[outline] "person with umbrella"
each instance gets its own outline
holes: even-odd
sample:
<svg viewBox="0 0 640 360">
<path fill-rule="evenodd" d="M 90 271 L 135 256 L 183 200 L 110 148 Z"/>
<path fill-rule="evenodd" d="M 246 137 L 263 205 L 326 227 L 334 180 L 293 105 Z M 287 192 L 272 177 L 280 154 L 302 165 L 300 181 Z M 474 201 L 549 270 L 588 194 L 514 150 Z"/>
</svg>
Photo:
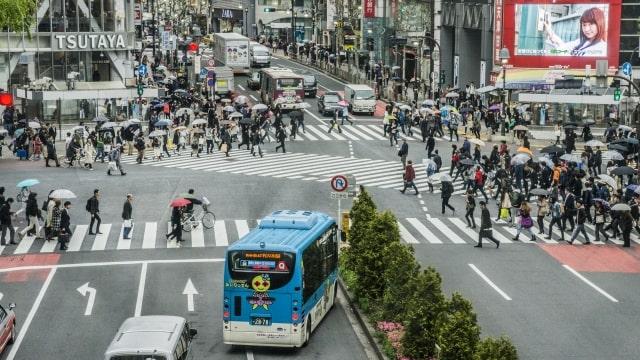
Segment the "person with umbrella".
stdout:
<svg viewBox="0 0 640 360">
<path fill-rule="evenodd" d="M 595 206 L 595 213 L 594 217 L 595 229 L 595 241 L 598 242 L 600 241 L 600 234 L 604 235 L 604 240 L 606 243 L 609 239 L 609 235 L 605 232 L 604 227 L 606 222 L 607 212 L 604 201 L 598 201 L 599 199 L 594 200 Z"/>
<path fill-rule="evenodd" d="M 328 131 L 328 133 L 331 133 L 332 130 L 337 127 L 338 132 L 341 133 L 342 133 L 341 129 L 341 125 L 338 122 L 339 113 L 339 109 L 334 110 L 334 114 L 330 120 L 330 125 Z"/>
<path fill-rule="evenodd" d="M 134 147 L 135 147 L 137 151 L 137 155 L 136 162 L 141 165 L 144 158 L 144 153 L 146 146 L 143 133 L 141 131 L 136 137 L 134 141 Z"/>
<path fill-rule="evenodd" d="M 28 221 L 28 225 L 24 229 L 19 232 L 20 239 L 24 238 L 25 235 L 29 232 L 33 233 L 38 239 L 41 231 L 41 228 L 39 223 L 39 219 L 42 219 L 41 211 L 38 206 L 37 199 L 37 192 L 31 192 L 28 197 L 26 204 L 26 208 L 25 213 L 27 217 Z"/>
<path fill-rule="evenodd" d="M 185 199 L 177 199 L 172 202 L 171 225 L 171 232 L 166 234 L 166 239 L 169 240 L 175 238 L 177 243 L 183 242 L 182 235 L 182 228 L 181 221 L 183 217 L 184 210 L 184 206 L 190 202 Z M 183 205 L 179 206 L 180 203 L 177 203 L 176 200 L 184 200 Z"/>
</svg>

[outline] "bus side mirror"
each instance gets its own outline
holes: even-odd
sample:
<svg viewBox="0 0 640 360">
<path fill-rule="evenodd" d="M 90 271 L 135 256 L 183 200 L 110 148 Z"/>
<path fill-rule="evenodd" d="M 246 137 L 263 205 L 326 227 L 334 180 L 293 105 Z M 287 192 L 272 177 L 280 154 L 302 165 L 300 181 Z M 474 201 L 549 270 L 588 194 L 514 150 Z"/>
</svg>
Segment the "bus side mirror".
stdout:
<svg viewBox="0 0 640 360">
<path fill-rule="evenodd" d="M 197 334 L 197 329 L 191 329 L 193 328 L 189 329 L 189 335 L 192 340 Z"/>
</svg>

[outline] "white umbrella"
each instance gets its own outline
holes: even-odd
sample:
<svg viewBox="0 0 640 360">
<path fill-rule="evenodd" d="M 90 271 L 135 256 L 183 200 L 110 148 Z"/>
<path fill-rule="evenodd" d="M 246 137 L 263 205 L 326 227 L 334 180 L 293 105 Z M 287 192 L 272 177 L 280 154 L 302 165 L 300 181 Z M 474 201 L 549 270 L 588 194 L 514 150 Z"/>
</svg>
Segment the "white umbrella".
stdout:
<svg viewBox="0 0 640 360">
<path fill-rule="evenodd" d="M 224 99 L 222 99 L 221 102 L 224 103 L 230 103 L 231 101 L 230 99 L 226 98 Z"/>
<path fill-rule="evenodd" d="M 450 92 L 445 95 L 446 98 L 458 98 L 459 96 L 459 94 L 455 92 Z"/>
<path fill-rule="evenodd" d="M 131 124 L 137 123 L 141 123 L 141 120 L 136 118 L 132 118 L 126 121 Z"/>
<path fill-rule="evenodd" d="M 260 111 L 267 110 L 268 108 L 268 106 L 264 104 L 260 103 L 252 106 L 252 110 L 256 111 Z"/>
<path fill-rule="evenodd" d="M 554 165 L 553 161 L 550 158 L 546 157 L 540 157 L 539 160 L 539 162 L 543 163 L 548 167 L 552 169 L 553 169 Z"/>
<path fill-rule="evenodd" d="M 223 111 L 230 112 L 234 112 L 235 110 L 235 108 L 234 107 L 229 105 L 230 106 L 225 106 L 223 109 Z"/>
<path fill-rule="evenodd" d="M 633 128 L 630 127 L 626 125 L 620 125 L 619 124 L 618 129 L 622 129 L 624 131 L 633 131 Z"/>
<path fill-rule="evenodd" d="M 482 140 L 475 138 L 473 138 L 468 140 L 469 142 L 480 146 L 484 146 L 485 144 Z"/>
<path fill-rule="evenodd" d="M 617 190 L 617 183 L 615 179 L 608 175 L 604 174 L 601 174 L 597 176 L 600 180 L 610 186 L 615 190 Z"/>
<path fill-rule="evenodd" d="M 159 71 L 163 71 L 167 69 L 164 65 L 160 65 L 156 67 L 156 70 Z"/>
<path fill-rule="evenodd" d="M 8 132 L 6 129 L 2 128 L 0 128 L 0 135 L 5 134 L 9 133 Z"/>
<path fill-rule="evenodd" d="M 311 105 L 307 103 L 298 103 L 297 105 L 296 103 L 296 108 L 299 109 L 306 109 L 311 107 Z"/>
<path fill-rule="evenodd" d="M 207 122 L 207 120 L 200 118 L 199 119 L 195 119 L 192 123 L 192 126 L 200 125 L 202 124 L 206 124 Z"/>
<path fill-rule="evenodd" d="M 446 173 L 440 173 L 437 178 L 442 182 L 451 182 L 452 180 L 451 176 Z"/>
<path fill-rule="evenodd" d="M 590 140 L 585 143 L 585 146 L 594 147 L 602 147 L 606 145 L 602 142 L 598 140 Z"/>
<path fill-rule="evenodd" d="M 613 205 L 611 208 L 611 210 L 616 211 L 630 211 L 631 209 L 631 207 L 627 204 L 621 203 L 620 203 Z"/>
<path fill-rule="evenodd" d="M 194 114 L 193 110 L 189 108 L 180 108 L 175 112 L 175 116 L 177 117 L 181 116 L 186 113 L 190 116 L 193 116 Z"/>
<path fill-rule="evenodd" d="M 608 159 L 616 161 L 624 160 L 624 156 L 618 152 L 609 150 L 602 153 L 603 160 L 604 159 Z"/>
<path fill-rule="evenodd" d="M 112 128 L 118 126 L 118 124 L 114 122 L 108 122 L 104 123 L 101 127 L 101 129 Z"/>
<path fill-rule="evenodd" d="M 166 134 L 163 131 L 159 130 L 155 130 L 149 134 L 149 137 L 156 137 L 163 136 Z"/>
<path fill-rule="evenodd" d="M 525 153 L 518 153 L 511 158 L 511 165 L 518 165 L 523 164 L 527 162 L 531 159 L 531 156 Z"/>
<path fill-rule="evenodd" d="M 34 129 L 38 129 L 42 127 L 41 126 L 39 122 L 34 121 L 30 121 L 28 124 L 29 127 Z"/>
<path fill-rule="evenodd" d="M 242 95 L 235 97 L 235 102 L 238 104 L 243 104 L 247 102 L 247 97 L 243 95 Z"/>
<path fill-rule="evenodd" d="M 421 105 L 426 106 L 435 106 L 435 104 L 436 104 L 434 100 L 430 99 L 428 99 L 424 100 L 421 104 Z"/>
<path fill-rule="evenodd" d="M 514 127 L 513 130 L 520 131 L 525 131 L 529 130 L 528 127 L 527 127 L 523 125 L 518 125 Z"/>
<path fill-rule="evenodd" d="M 565 154 L 561 156 L 560 159 L 565 161 L 570 162 L 578 163 L 582 161 L 580 157 L 580 156 L 572 154 Z"/>
<path fill-rule="evenodd" d="M 59 199 L 68 199 L 77 198 L 77 197 L 72 191 L 65 189 L 58 189 L 54 191 L 49 195 L 50 198 Z"/>
<path fill-rule="evenodd" d="M 398 106 L 399 109 L 404 110 L 411 110 L 411 106 L 410 106 L 406 104 L 402 104 Z"/>
<path fill-rule="evenodd" d="M 243 116 L 243 114 L 238 112 L 234 112 L 230 114 L 229 117 L 230 118 L 238 117 L 242 118 Z"/>
<path fill-rule="evenodd" d="M 421 111 L 419 112 L 425 112 L 431 115 L 435 115 L 436 113 L 437 112 L 430 108 L 423 108 L 419 110 Z"/>
</svg>

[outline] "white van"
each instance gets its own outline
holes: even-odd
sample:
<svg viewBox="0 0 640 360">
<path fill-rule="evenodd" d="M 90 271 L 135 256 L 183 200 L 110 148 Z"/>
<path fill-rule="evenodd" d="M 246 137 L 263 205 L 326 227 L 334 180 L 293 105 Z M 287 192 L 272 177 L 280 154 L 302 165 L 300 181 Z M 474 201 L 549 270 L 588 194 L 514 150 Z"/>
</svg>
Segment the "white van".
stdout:
<svg viewBox="0 0 640 360">
<path fill-rule="evenodd" d="M 372 116 L 374 115 L 376 107 L 376 100 L 374 90 L 370 87 L 366 85 L 354 84 L 345 84 L 344 98 L 349 104 L 349 113 L 368 113 Z"/>
<path fill-rule="evenodd" d="M 192 340 L 197 333 L 196 329 L 191 329 L 184 318 L 176 316 L 143 316 L 129 318 L 124 321 L 105 353 L 104 360 L 187 360 Z"/>
<path fill-rule="evenodd" d="M 249 57 L 250 55 L 250 63 L 251 67 L 269 67 L 271 59 L 270 52 L 269 48 L 263 45 L 256 42 L 251 42 L 249 46 L 250 46 Z"/>
</svg>

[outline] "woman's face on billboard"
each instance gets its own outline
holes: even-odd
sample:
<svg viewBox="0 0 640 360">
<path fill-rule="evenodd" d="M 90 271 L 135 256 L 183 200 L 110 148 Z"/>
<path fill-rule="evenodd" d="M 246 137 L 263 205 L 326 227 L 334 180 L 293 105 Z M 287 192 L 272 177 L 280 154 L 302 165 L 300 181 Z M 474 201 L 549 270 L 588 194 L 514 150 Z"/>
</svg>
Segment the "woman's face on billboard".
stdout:
<svg viewBox="0 0 640 360">
<path fill-rule="evenodd" d="M 590 40 L 591 40 L 595 39 L 598 34 L 598 28 L 596 24 L 591 22 L 582 22 L 581 25 L 582 32 L 585 37 Z"/>
</svg>

